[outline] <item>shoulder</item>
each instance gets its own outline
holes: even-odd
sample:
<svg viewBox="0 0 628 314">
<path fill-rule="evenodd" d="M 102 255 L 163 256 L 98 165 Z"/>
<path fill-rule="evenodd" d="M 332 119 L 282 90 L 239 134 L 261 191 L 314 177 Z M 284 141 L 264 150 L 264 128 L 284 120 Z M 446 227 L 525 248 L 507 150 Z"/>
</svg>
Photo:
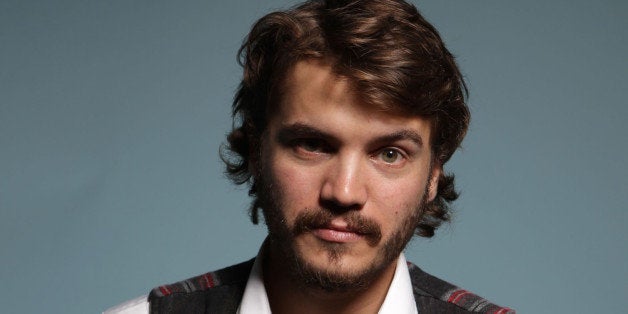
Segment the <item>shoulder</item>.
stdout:
<svg viewBox="0 0 628 314">
<path fill-rule="evenodd" d="M 481 297 L 473 293 L 431 275 L 423 271 L 417 266 L 408 262 L 408 268 L 411 279 L 414 294 L 419 310 L 427 308 L 437 311 L 452 313 L 491 313 L 498 314 L 515 313 L 515 311 L 509 308 L 496 305 Z"/>
<path fill-rule="evenodd" d="M 148 297 L 148 301 L 150 304 L 151 313 L 171 312 L 192 313 L 201 312 L 218 313 L 229 312 L 224 309 L 232 309 L 238 306 L 248 279 L 254 260 L 254 259 L 245 262 L 207 273 L 174 283 L 160 286 L 152 289 Z"/>
<path fill-rule="evenodd" d="M 207 273 L 174 283 L 160 286 L 152 289 L 148 298 L 149 300 L 157 298 L 165 297 L 176 294 L 182 294 L 200 292 L 221 287 L 245 284 L 253 264 L 254 259 L 245 262 Z"/>
<path fill-rule="evenodd" d="M 103 314 L 148 314 L 148 304 L 147 295 L 143 295 L 143 296 L 133 299 L 113 307 L 108 309 L 103 312 Z"/>
<path fill-rule="evenodd" d="M 149 299 L 168 296 L 173 294 L 190 293 L 207 290 L 223 286 L 228 286 L 241 284 L 245 284 L 253 264 L 254 259 L 238 264 L 183 280 L 175 283 L 159 286 L 155 288 L 150 292 Z"/>
</svg>

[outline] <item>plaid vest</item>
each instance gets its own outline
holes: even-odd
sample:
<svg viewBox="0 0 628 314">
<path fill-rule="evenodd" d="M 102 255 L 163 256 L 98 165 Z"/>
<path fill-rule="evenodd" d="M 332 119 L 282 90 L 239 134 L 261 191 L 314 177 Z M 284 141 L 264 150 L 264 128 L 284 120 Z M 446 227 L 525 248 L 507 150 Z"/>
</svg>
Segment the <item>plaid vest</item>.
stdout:
<svg viewBox="0 0 628 314">
<path fill-rule="evenodd" d="M 243 295 L 244 291 L 254 260 L 249 261 L 172 284 L 156 287 L 149 293 L 150 313 L 154 314 L 169 313 L 196 313 L 229 314 L 236 313 Z M 407 263 L 413 288 L 414 296 L 418 311 L 422 313 L 485 313 L 498 314 L 515 313 L 514 310 L 496 305 L 474 294 L 428 274 L 412 263 Z"/>
</svg>

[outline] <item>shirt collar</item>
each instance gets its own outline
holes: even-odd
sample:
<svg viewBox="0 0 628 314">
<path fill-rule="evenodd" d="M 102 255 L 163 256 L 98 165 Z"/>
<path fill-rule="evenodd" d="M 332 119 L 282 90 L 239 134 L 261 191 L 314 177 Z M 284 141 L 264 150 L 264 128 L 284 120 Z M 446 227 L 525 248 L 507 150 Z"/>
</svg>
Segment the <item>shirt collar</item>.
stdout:
<svg viewBox="0 0 628 314">
<path fill-rule="evenodd" d="M 383 314 L 401 313 L 416 314 L 418 313 L 414 298 L 413 289 L 405 256 L 402 252 L 398 258 L 394 276 L 384 301 L 378 313 Z"/>
<path fill-rule="evenodd" d="M 263 281 L 262 260 L 264 245 L 262 245 L 255 260 L 250 274 L 249 275 L 242 299 L 238 309 L 237 314 L 271 314 L 271 312 L 267 294 Z"/>
<path fill-rule="evenodd" d="M 402 252 L 398 258 L 394 276 L 383 303 L 378 312 L 380 314 L 397 314 L 401 313 L 414 314 L 418 313 L 415 302 L 409 273 L 405 257 Z M 264 285 L 262 267 L 263 245 L 255 260 L 245 288 L 242 300 L 238 309 L 238 314 L 271 314 L 267 293 Z"/>
</svg>

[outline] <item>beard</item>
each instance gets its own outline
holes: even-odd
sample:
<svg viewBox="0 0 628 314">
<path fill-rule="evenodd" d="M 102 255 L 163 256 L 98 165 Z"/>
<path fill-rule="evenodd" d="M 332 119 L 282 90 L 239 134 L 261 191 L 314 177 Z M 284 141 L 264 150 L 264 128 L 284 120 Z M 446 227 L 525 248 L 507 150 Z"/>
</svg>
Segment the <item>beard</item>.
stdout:
<svg viewBox="0 0 628 314">
<path fill-rule="evenodd" d="M 262 177 L 257 178 L 259 206 L 263 209 L 264 219 L 268 229 L 268 241 L 274 256 L 280 256 L 283 263 L 289 279 L 298 287 L 320 289 L 326 292 L 355 292 L 365 290 L 389 266 L 396 260 L 413 236 L 427 205 L 426 199 L 427 187 L 417 203 L 402 209 L 410 214 L 389 238 L 383 238 L 380 226 L 377 222 L 369 218 L 362 216 L 360 210 L 348 210 L 341 212 L 336 209 L 322 207 L 318 208 L 307 208 L 297 215 L 293 224 L 289 226 L 283 213 L 286 206 L 283 201 L 282 189 L 270 173 L 266 173 Z M 375 258 L 361 268 L 350 272 L 339 270 L 339 260 L 350 248 L 347 244 L 321 241 L 321 245 L 327 254 L 330 267 L 324 269 L 316 266 L 306 260 L 298 250 L 296 242 L 297 237 L 313 230 L 327 226 L 333 218 L 342 217 L 349 229 L 362 235 L 369 246 L 378 249 Z"/>
</svg>

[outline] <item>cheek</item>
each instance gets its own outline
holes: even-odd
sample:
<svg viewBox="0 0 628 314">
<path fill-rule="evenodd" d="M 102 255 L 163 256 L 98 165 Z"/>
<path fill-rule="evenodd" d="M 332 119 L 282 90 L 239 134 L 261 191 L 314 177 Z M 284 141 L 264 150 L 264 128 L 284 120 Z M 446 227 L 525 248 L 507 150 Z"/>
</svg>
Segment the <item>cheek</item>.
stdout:
<svg viewBox="0 0 628 314">
<path fill-rule="evenodd" d="M 411 178 L 387 181 L 385 180 L 380 180 L 381 183 L 373 186 L 372 190 L 379 200 L 390 205 L 395 205 L 394 208 L 403 208 L 403 205 L 411 205 L 420 201 L 423 194 L 424 194 L 427 184 L 426 180 L 417 179 Z"/>
<path fill-rule="evenodd" d="M 278 182 L 283 190 L 283 193 L 298 194 L 298 192 L 291 192 L 298 190 L 304 190 L 311 189 L 314 185 L 315 177 L 316 179 L 315 171 L 303 169 L 297 167 L 293 167 L 284 163 L 278 162 L 273 169 L 273 174 L 276 182 Z"/>
<path fill-rule="evenodd" d="M 282 203 L 286 205 L 282 209 L 288 220 L 297 215 L 297 212 L 306 208 L 315 208 L 318 206 L 319 192 L 316 187 L 320 177 L 319 172 L 314 169 L 305 169 L 288 164 L 290 163 L 278 161 L 273 166 L 271 170 L 274 177 L 274 181 L 278 185 L 274 188 L 280 189 L 282 197 Z"/>
<path fill-rule="evenodd" d="M 372 199 L 375 207 L 379 209 L 378 213 L 381 217 L 382 227 L 395 229 L 407 219 L 420 204 L 425 190 L 426 184 L 425 180 L 407 179 L 391 182 L 384 182 L 373 187 L 374 194 Z"/>
</svg>

